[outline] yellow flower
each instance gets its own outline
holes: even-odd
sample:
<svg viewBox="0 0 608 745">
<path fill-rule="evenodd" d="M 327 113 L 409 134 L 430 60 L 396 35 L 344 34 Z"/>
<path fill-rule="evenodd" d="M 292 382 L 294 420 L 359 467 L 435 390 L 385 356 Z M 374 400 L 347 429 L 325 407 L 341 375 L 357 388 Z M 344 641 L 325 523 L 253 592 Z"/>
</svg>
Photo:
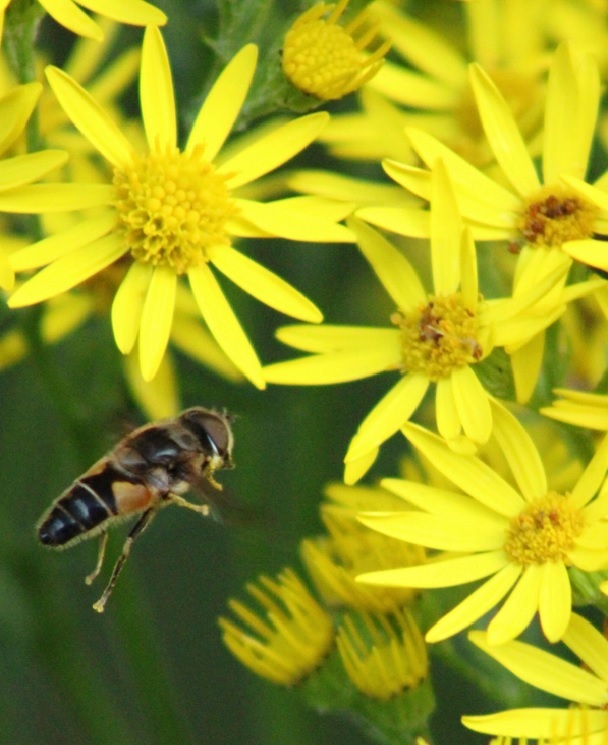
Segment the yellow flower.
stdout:
<svg viewBox="0 0 608 745">
<path fill-rule="evenodd" d="M 246 589 L 262 608 L 262 613 L 257 613 L 236 599 L 229 600 L 229 606 L 234 615 L 239 619 L 240 625 L 225 616 L 219 619 L 223 641 L 239 661 L 258 675 L 280 685 L 292 686 L 302 681 L 323 663 L 334 642 L 334 631 L 331 616 L 317 603 L 293 570 L 285 569 L 275 579 L 262 575 L 256 584 L 248 582 Z"/>
<path fill-rule="evenodd" d="M 549 745 L 604 745 L 608 740 L 608 664 L 608 640 L 584 618 L 573 613 L 561 641 L 586 665 L 586 669 L 526 643 L 512 641 L 498 647 L 489 644 L 486 633 L 471 632 L 468 637 L 481 649 L 526 683 L 571 702 L 576 708 L 535 708 L 511 710 L 483 716 L 464 716 L 461 722 L 470 729 L 489 734 L 512 737 L 541 738 Z"/>
<path fill-rule="evenodd" d="M 351 207 L 312 197 L 292 198 L 265 204 L 237 197 L 236 189 L 272 171 L 309 144 L 328 120 L 324 112 L 301 117 L 263 136 L 218 165 L 214 163 L 241 107 L 256 66 L 257 48 L 251 44 L 243 48 L 220 75 L 198 114 L 183 151 L 176 146 L 176 115 L 171 74 L 163 38 L 156 27 L 148 27 L 144 39 L 140 85 L 143 118 L 149 150 L 141 156 L 112 120 L 82 88 L 58 68 L 48 67 L 47 76 L 56 95 L 73 122 L 113 167 L 113 180 L 104 184 L 49 184 L 33 189 L 23 189 L 9 199 L 0 194 L 0 209 L 7 211 L 47 212 L 98 207 L 102 210 L 74 226 L 12 255 L 11 260 L 16 272 L 46 266 L 19 288 L 9 300 L 10 308 L 34 304 L 72 288 L 125 256 L 130 266 L 112 304 L 112 324 L 117 345 L 123 353 L 130 353 L 139 337 L 139 354 L 143 379 L 151 381 L 161 363 L 171 331 L 178 279 L 184 274 L 212 335 L 235 365 L 259 387 L 264 387 L 259 360 L 212 271 L 211 265 L 260 301 L 301 320 L 318 322 L 323 318 L 316 306 L 286 282 L 231 246 L 232 237 L 276 237 L 314 241 L 351 241 L 350 231 L 335 222 L 347 215 Z"/>
<path fill-rule="evenodd" d="M 344 617 L 336 638 L 337 647 L 347 675 L 359 691 L 369 698 L 385 701 L 416 687 L 428 676 L 428 658 L 426 646 L 419 630 L 411 615 L 405 611 L 395 611 L 392 615 L 348 614 Z"/>
<path fill-rule="evenodd" d="M 285 35 L 282 52 L 282 68 L 287 79 L 302 92 L 322 100 L 338 99 L 356 90 L 373 77 L 381 67 L 385 55 L 390 47 L 390 42 L 383 42 L 372 54 L 366 54 L 365 50 L 373 41 L 377 30 L 374 25 L 370 25 L 368 15 L 364 10 L 344 26 L 339 25 L 340 18 L 350 0 L 339 0 L 336 6 L 319 2 L 299 16 Z"/>
<path fill-rule="evenodd" d="M 604 441 L 570 492 L 557 492 L 550 489 L 540 455 L 523 427 L 504 408 L 493 405 L 496 437 L 511 471 L 515 487 L 475 456 L 465 456 L 455 453 L 437 436 L 409 422 L 403 428 L 404 435 L 463 493 L 398 479 L 384 479 L 381 484 L 417 507 L 416 511 L 361 514 L 360 519 L 364 524 L 387 535 L 441 551 L 424 565 L 361 575 L 358 580 L 374 584 L 427 588 L 449 587 L 489 578 L 433 626 L 426 636 L 427 641 L 436 642 L 452 636 L 479 619 L 508 595 L 507 600 L 488 625 L 489 644 L 501 644 L 518 636 L 538 612 L 543 631 L 550 641 L 561 640 L 571 616 L 571 588 L 567 567 L 576 567 L 585 572 L 594 571 L 608 565 L 608 490 L 601 490 L 608 465 L 608 437 Z"/>
<path fill-rule="evenodd" d="M 532 284 L 559 260 L 570 267 L 569 244 L 608 230 L 608 212 L 602 213 L 597 206 L 564 183 L 562 176 L 584 177 L 595 127 L 600 92 L 597 65 L 587 56 L 578 54 L 565 42 L 556 51 L 551 65 L 546 105 L 541 182 L 508 105 L 494 83 L 479 65 L 470 65 L 470 78 L 485 133 L 504 177 L 495 180 L 476 169 L 424 131 L 412 128 L 406 132 L 418 156 L 432 169 L 439 158 L 443 161 L 453 181 L 458 204 L 464 218 L 478 240 L 507 241 L 520 250 L 515 286 Z M 359 217 L 399 234 L 417 237 L 428 236 L 430 228 L 429 214 L 416 211 L 399 214 L 396 210 L 376 207 L 360 210 Z M 388 160 L 383 164 L 387 173 L 405 188 L 426 199 L 430 200 L 430 179 L 427 171 Z M 596 240 L 597 251 L 604 244 Z"/>
<path fill-rule="evenodd" d="M 160 10 L 144 0 L 39 0 L 40 4 L 49 15 L 59 24 L 81 36 L 88 37 L 99 41 L 103 39 L 103 32 L 99 25 L 77 6 L 81 6 L 93 12 L 98 13 L 119 22 L 138 26 L 155 25 L 164 25 L 167 21 L 166 15 Z M 1 37 L 6 12 L 11 0 L 0 0 L 0 39 Z"/>
<path fill-rule="evenodd" d="M 463 233 L 451 186 L 445 170 L 438 164 L 433 174 L 433 194 L 431 248 L 434 291 L 427 293 L 412 266 L 400 252 L 365 224 L 353 220 L 352 225 L 362 251 L 397 307 L 390 319 L 393 327 L 296 326 L 279 329 L 277 335 L 280 340 L 297 348 L 318 354 L 265 366 L 264 375 L 268 383 L 299 385 L 330 384 L 360 379 L 385 371 L 397 371 L 402 376 L 364 420 L 351 442 L 345 457 L 345 481 L 350 484 L 362 476 L 374 462 L 380 446 L 400 428 L 417 409 L 431 385 L 436 385 L 436 417 L 439 431 L 454 447 L 470 451 L 488 440 L 492 426 L 489 396 L 472 368 L 497 347 L 522 344 L 552 322 L 564 308 L 556 295 L 553 307 L 543 304 L 542 312 L 536 313 L 527 310 L 565 277 L 565 267 L 517 298 L 487 301 L 479 295 L 475 248 L 468 232 Z"/>
</svg>

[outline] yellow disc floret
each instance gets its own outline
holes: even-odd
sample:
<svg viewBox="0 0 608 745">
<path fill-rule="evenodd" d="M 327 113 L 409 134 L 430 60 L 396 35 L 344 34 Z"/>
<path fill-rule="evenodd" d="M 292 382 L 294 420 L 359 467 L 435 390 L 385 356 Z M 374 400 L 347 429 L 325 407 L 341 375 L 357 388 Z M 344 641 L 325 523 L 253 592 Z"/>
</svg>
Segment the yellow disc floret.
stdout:
<svg viewBox="0 0 608 745">
<path fill-rule="evenodd" d="M 372 54 L 364 51 L 376 36 L 376 26 L 368 24 L 365 12 L 358 15 L 347 25 L 341 26 L 337 23 L 349 0 L 340 0 L 337 6 L 319 3 L 298 17 L 285 36 L 282 57 L 283 72 L 290 82 L 301 91 L 322 100 L 338 99 L 359 88 L 377 73 L 390 46 L 390 42 L 384 42 Z"/>
<path fill-rule="evenodd" d="M 427 375 L 430 380 L 436 381 L 449 376 L 453 369 L 475 363 L 482 357 L 483 351 L 477 338 L 478 328 L 478 320 L 471 310 L 465 308 L 461 293 L 455 293 L 447 297 L 429 296 L 429 304 L 406 314 L 397 310 L 390 320 L 401 329 L 401 342 L 402 368 L 404 372 L 421 372 Z"/>
<path fill-rule="evenodd" d="M 113 182 L 117 192 L 116 206 L 120 230 L 134 259 L 154 265 L 170 265 L 179 275 L 208 260 L 206 251 L 214 246 L 230 244 L 225 223 L 238 211 L 225 184 L 226 177 L 217 174 L 212 164 L 203 157 L 203 147 L 197 146 L 188 155 L 175 148 L 167 148 L 163 151 L 152 151 L 144 157 L 135 159 L 131 168 L 115 169 Z"/>
<path fill-rule="evenodd" d="M 523 566 L 538 565 L 550 562 L 563 562 L 569 565 L 568 554 L 575 546 L 575 540 L 581 533 L 584 527 L 584 518 L 581 511 L 572 507 L 567 497 L 555 492 L 551 492 L 530 504 L 512 520 L 504 548 L 509 557 L 515 562 Z"/>
<path fill-rule="evenodd" d="M 594 232 L 594 222 L 598 214 L 598 208 L 567 187 L 558 185 L 544 187 L 527 200 L 527 204 L 520 217 L 518 228 L 525 242 L 532 245 L 550 248 L 557 247 L 568 241 L 590 238 Z"/>
</svg>

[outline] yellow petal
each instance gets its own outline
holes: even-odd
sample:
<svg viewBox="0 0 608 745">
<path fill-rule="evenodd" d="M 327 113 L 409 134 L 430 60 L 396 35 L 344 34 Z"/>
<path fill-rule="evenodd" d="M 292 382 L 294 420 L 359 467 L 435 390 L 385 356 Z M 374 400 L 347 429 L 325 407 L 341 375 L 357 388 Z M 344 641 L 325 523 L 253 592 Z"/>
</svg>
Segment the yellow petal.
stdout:
<svg viewBox="0 0 608 745">
<path fill-rule="evenodd" d="M 88 279 L 120 258 L 126 250 L 121 240 L 116 236 L 112 234 L 78 249 L 64 256 L 40 271 L 33 277 L 20 286 L 14 294 L 9 298 L 8 305 L 13 308 L 35 304 L 66 291 Z"/>
<path fill-rule="evenodd" d="M 346 485 L 353 485 L 363 477 L 373 465 L 379 453 L 379 448 L 374 448 L 359 459 L 351 461 L 344 466 L 344 474 L 343 478 Z"/>
<path fill-rule="evenodd" d="M 594 456 L 589 463 L 575 485 L 571 492 L 569 500 L 572 506 L 579 509 L 589 503 L 603 482 L 606 474 L 606 470 L 608 466 L 608 435 L 603 438 L 599 445 Z"/>
<path fill-rule="evenodd" d="M 538 610 L 540 589 L 542 580 L 542 567 L 535 565 L 524 568 L 520 578 L 510 595 L 488 626 L 488 642 L 493 645 L 499 645 L 513 639 L 528 627 Z"/>
<path fill-rule="evenodd" d="M 511 111 L 495 84 L 479 65 L 473 64 L 470 68 L 470 78 L 478 106 L 479 112 L 487 138 L 498 163 L 512 186 L 522 197 L 526 197 L 539 188 L 540 184 L 535 168 Z"/>
<path fill-rule="evenodd" d="M 546 475 L 541 456 L 533 441 L 525 429 L 515 417 L 497 400 L 491 400 L 492 415 L 494 423 L 494 436 L 501 450 L 505 457 L 521 493 L 526 500 L 531 502 L 545 495 L 548 489 Z"/>
<path fill-rule="evenodd" d="M 479 524 L 468 514 L 465 507 L 459 510 L 452 507 L 445 515 L 427 514 L 422 512 L 405 510 L 393 513 L 359 513 L 357 518 L 362 524 L 387 536 L 425 547 L 444 551 L 471 552 L 498 550 L 504 543 L 505 524 L 494 526 L 488 531 L 488 524 Z"/>
<path fill-rule="evenodd" d="M 151 265 L 135 261 L 130 267 L 117 290 L 112 304 L 111 315 L 113 332 L 118 349 L 124 354 L 130 353 L 133 348 L 139 332 L 142 311 L 153 269 Z"/>
<path fill-rule="evenodd" d="M 329 120 L 328 112 L 317 112 L 294 120 L 282 126 L 230 158 L 218 168 L 218 173 L 228 175 L 227 186 L 231 189 L 251 182 L 275 169 L 293 157 L 315 140 L 318 135 L 327 124 Z"/>
<path fill-rule="evenodd" d="M 548 86 L 545 110 L 545 124 L 543 138 L 543 171 L 545 183 L 554 183 L 564 174 L 581 178 L 585 176 L 598 111 L 600 92 L 600 82 L 597 64 L 588 59 L 588 55 L 582 55 L 577 59 L 569 43 L 562 43 L 555 52 L 549 74 Z"/>
<path fill-rule="evenodd" d="M 167 21 L 166 15 L 159 9 L 149 3 L 141 0 L 91 0 L 78 0 L 79 4 L 88 9 L 96 13 L 103 15 L 121 23 L 143 26 L 154 25 L 164 25 Z"/>
<path fill-rule="evenodd" d="M 68 153 L 57 150 L 47 150 L 0 160 L 0 192 L 5 190 L 18 188 L 37 180 L 67 161 Z"/>
<path fill-rule="evenodd" d="M 450 378 L 446 378 L 437 380 L 435 398 L 435 406 L 437 429 L 440 435 L 447 441 L 454 440 L 462 435 L 461 423 L 455 399 L 453 386 Z"/>
<path fill-rule="evenodd" d="M 567 570 L 562 562 L 548 562 L 541 567 L 542 576 L 539 597 L 539 614 L 542 628 L 545 635 L 550 642 L 555 643 L 561 639 L 568 625 L 572 609 L 572 592 Z"/>
<path fill-rule="evenodd" d="M 259 360 L 251 344 L 245 335 L 241 326 L 210 269 L 206 264 L 189 270 L 188 275 L 193 294 L 198 304 L 204 319 L 211 332 L 222 349 L 233 362 L 256 387 L 263 389 L 265 385 Z"/>
<path fill-rule="evenodd" d="M 361 220 L 399 235 L 417 238 L 428 238 L 430 234 L 430 216 L 428 212 L 418 209 L 398 207 L 365 207 L 356 211 L 355 216 Z"/>
<path fill-rule="evenodd" d="M 143 380 L 148 382 L 152 380 L 156 374 L 166 351 L 174 314 L 177 275 L 172 268 L 164 266 L 158 266 L 154 268 L 142 310 L 139 337 L 139 356 Z"/>
<path fill-rule="evenodd" d="M 448 173 L 442 160 L 438 159 L 434 164 L 432 178 L 432 188 L 430 218 L 431 236 L 431 252 L 433 279 L 435 294 L 440 295 L 448 295 L 455 292 L 460 284 L 462 222 Z"/>
<path fill-rule="evenodd" d="M 232 248 L 225 246 L 219 246 L 209 251 L 210 259 L 214 266 L 242 289 L 270 307 L 300 320 L 319 323 L 324 319 L 320 310 L 308 299 L 280 277 L 253 260 Z"/>
<path fill-rule="evenodd" d="M 358 219 L 350 219 L 347 224 L 355 234 L 359 247 L 385 289 L 400 310 L 405 312 L 414 310 L 427 302 L 427 295 L 414 269 L 402 253 L 377 232 Z"/>
<path fill-rule="evenodd" d="M 493 420 L 488 395 L 470 366 L 455 369 L 450 377 L 456 406 L 463 431 L 467 438 L 478 444 L 485 444 L 489 439 L 492 432 Z"/>
<path fill-rule="evenodd" d="M 341 326 L 325 324 L 320 326 L 314 325 L 299 324 L 281 327 L 274 333 L 278 340 L 299 350 L 318 353 L 344 351 L 348 349 L 366 350 L 372 347 L 390 347 L 394 354 L 393 363 L 398 364 L 400 352 L 400 332 L 396 329 L 375 327 Z"/>
<path fill-rule="evenodd" d="M 420 404 L 429 386 L 429 379 L 423 375 L 410 373 L 401 379 L 380 401 L 372 410 L 358 428 L 357 434 L 353 438 L 344 459 L 347 462 L 355 460 L 384 442 L 401 428 Z"/>
<path fill-rule="evenodd" d="M 595 742 L 602 745 L 603 735 L 608 729 L 608 714 L 604 711 L 585 708 L 577 710 L 570 708 L 545 708 L 535 707 L 527 709 L 513 709 L 489 715 L 473 716 L 465 716 L 461 718 L 462 723 L 472 730 L 497 736 L 510 738 L 522 738 L 522 743 L 531 739 L 547 742 L 577 743 L 581 745 Z M 597 733 L 601 739 L 596 741 L 591 733 Z"/>
<path fill-rule="evenodd" d="M 320 198 L 299 198 L 301 199 L 280 200 L 268 203 L 262 203 L 249 200 L 235 199 L 235 204 L 239 209 L 241 218 L 250 222 L 269 236 L 283 237 L 292 240 L 318 242 L 353 242 L 354 238 L 352 232 L 342 225 L 338 224 L 334 221 L 325 219 L 323 215 L 318 213 L 317 206 Z M 352 205 L 344 204 L 339 206 L 347 215 L 352 209 Z"/>
<path fill-rule="evenodd" d="M 474 456 L 463 456 L 452 451 L 442 439 L 421 427 L 409 422 L 403 425 L 402 430 L 407 439 L 424 454 L 445 477 L 486 506 L 507 517 L 511 517 L 522 510 L 524 503 L 520 495 L 490 467 Z"/>
<path fill-rule="evenodd" d="M 360 347 L 304 357 L 268 365 L 263 368 L 265 380 L 269 383 L 287 385 L 326 385 L 353 381 L 369 377 L 394 366 L 396 354 L 390 347 L 378 346 L 380 347 L 364 350 Z"/>
<path fill-rule="evenodd" d="M 172 148 L 176 147 L 176 118 L 174 92 L 171 71 L 166 49 L 161 32 L 156 26 L 148 26 L 144 36 L 140 82 L 140 97 L 143 121 L 150 150 L 164 152 L 166 147 Z"/>
<path fill-rule="evenodd" d="M 78 8 L 72 0 L 40 0 L 40 4 L 47 12 L 52 17 L 61 25 L 79 35 L 99 41 L 103 40 L 103 33 L 97 24 L 86 14 Z"/>
<path fill-rule="evenodd" d="M 477 646 L 526 683 L 567 700 L 594 706 L 602 706 L 605 702 L 606 683 L 585 670 L 555 655 L 528 644 L 516 641 L 511 641 L 501 645 L 493 645 L 488 642 L 487 635 L 479 632 L 471 632 L 468 637 Z"/>
<path fill-rule="evenodd" d="M 21 134 L 39 99 L 42 89 L 41 83 L 36 82 L 12 87 L 0 100 L 0 151 L 2 152 L 9 148 Z"/>
<path fill-rule="evenodd" d="M 171 343 L 184 354 L 210 368 L 215 372 L 233 382 L 241 382 L 245 379 L 242 374 L 223 352 L 215 340 L 204 327 L 199 317 L 195 319 L 177 313 L 171 333 Z"/>
<path fill-rule="evenodd" d="M 190 153 L 197 144 L 204 145 L 204 156 L 209 162 L 214 159 L 227 138 L 248 92 L 257 65 L 258 47 L 249 43 L 235 55 L 220 75 L 209 92 L 192 128 L 187 145 L 186 152 Z"/>
<path fill-rule="evenodd" d="M 520 568 L 512 564 L 503 564 L 506 559 L 501 552 L 497 552 L 503 556 L 503 563 L 495 575 L 488 580 L 445 615 L 428 631 L 425 638 L 428 643 L 436 643 L 456 634 L 469 626 L 495 607 L 509 591 L 520 575 Z M 500 563 L 500 556 L 496 557 L 496 564 Z"/>
<path fill-rule="evenodd" d="M 91 143 L 114 167 L 123 168 L 131 164 L 133 149 L 116 123 L 112 120 L 101 106 L 77 83 L 59 68 L 48 65 L 46 69 L 46 75 L 52 89 L 64 110 L 76 127 Z"/>
<path fill-rule="evenodd" d="M 359 575 L 355 581 L 373 585 L 395 587 L 399 586 L 408 587 L 431 588 L 451 587 L 481 579 L 501 571 L 505 566 L 506 558 L 501 550 L 483 554 L 438 560 L 416 567 L 408 567 L 371 572 Z M 493 601 L 485 610 L 492 608 L 497 601 Z M 507 592 L 508 588 L 501 596 Z"/>
<path fill-rule="evenodd" d="M 0 211 L 7 212 L 43 214 L 44 213 L 70 211 L 110 205 L 115 198 L 115 191 L 113 186 L 108 184 L 48 183 L 41 183 L 17 188 L 0 194 Z"/>
<path fill-rule="evenodd" d="M 593 239 L 582 239 L 565 242 L 562 246 L 563 251 L 572 258 L 580 262 L 604 271 L 608 271 L 608 251 L 605 242 Z"/>
<path fill-rule="evenodd" d="M 113 212 L 107 211 L 99 217 L 78 222 L 73 226 L 39 241 L 14 252 L 10 256 L 10 262 L 13 268 L 17 272 L 35 269 L 53 262 L 72 251 L 95 241 L 108 233 L 115 225 L 116 219 Z"/>
<path fill-rule="evenodd" d="M 457 199 L 461 207 L 460 198 L 461 194 L 473 204 L 477 202 L 484 203 L 488 209 L 497 216 L 506 213 L 514 213 L 520 210 L 521 202 L 515 195 L 458 156 L 438 140 L 422 130 L 409 127 L 405 131 L 415 150 L 429 168 L 433 168 L 435 161 L 440 158 L 444 161 L 453 183 Z M 468 215 L 463 209 L 463 214 L 475 220 L 475 215 Z"/>
<path fill-rule="evenodd" d="M 604 682 L 608 680 L 608 642 L 605 636 L 591 624 L 588 620 L 572 612 L 567 629 L 563 637 L 563 641 L 571 650 L 578 657 Z"/>
</svg>

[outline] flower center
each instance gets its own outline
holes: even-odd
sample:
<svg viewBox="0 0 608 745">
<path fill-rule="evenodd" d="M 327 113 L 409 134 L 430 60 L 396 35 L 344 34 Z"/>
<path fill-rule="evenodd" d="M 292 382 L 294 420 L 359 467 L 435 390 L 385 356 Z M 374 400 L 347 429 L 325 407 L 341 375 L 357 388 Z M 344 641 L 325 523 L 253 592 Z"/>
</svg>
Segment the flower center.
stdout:
<svg viewBox="0 0 608 745">
<path fill-rule="evenodd" d="M 526 243 L 549 248 L 558 248 L 567 241 L 588 238 L 594 234 L 594 223 L 598 213 L 598 208 L 565 186 L 555 185 L 544 187 L 529 199 L 521 215 L 517 226 Z"/>
<path fill-rule="evenodd" d="M 218 175 L 213 166 L 203 156 L 203 146 L 196 146 L 189 155 L 174 148 L 168 148 L 164 151 L 153 151 L 135 161 L 129 168 L 122 170 L 115 169 L 113 182 L 117 193 L 116 206 L 120 230 L 134 259 L 155 265 L 171 266 L 179 275 L 208 261 L 207 250 L 216 245 L 229 243 L 225 223 L 238 211 L 225 184 L 225 177 Z"/>
<path fill-rule="evenodd" d="M 482 357 L 483 351 L 477 338 L 478 321 L 475 315 L 465 307 L 460 292 L 446 297 L 431 296 L 427 305 L 407 314 L 397 311 L 391 316 L 391 321 L 401 329 L 401 342 L 402 368 L 404 372 L 423 372 L 433 381 L 448 377 L 453 370 L 477 362 Z"/>
<path fill-rule="evenodd" d="M 543 564 L 549 562 L 567 562 L 568 552 L 574 548 L 576 537 L 580 535 L 584 526 L 584 518 L 581 511 L 572 508 L 566 496 L 553 492 L 549 493 L 528 506 L 512 519 L 504 549 L 511 560 L 524 566 Z"/>
<path fill-rule="evenodd" d="M 365 12 L 361 13 L 343 28 L 337 22 L 349 0 L 340 0 L 337 6 L 319 3 L 298 17 L 285 36 L 282 54 L 282 66 L 284 74 L 293 85 L 304 93 L 325 100 L 340 98 L 359 88 L 377 72 L 390 46 L 390 42 L 383 43 L 372 54 L 365 54 L 364 50 L 376 36 L 376 28 L 368 24 Z M 330 16 L 324 18 L 331 11 Z"/>
</svg>

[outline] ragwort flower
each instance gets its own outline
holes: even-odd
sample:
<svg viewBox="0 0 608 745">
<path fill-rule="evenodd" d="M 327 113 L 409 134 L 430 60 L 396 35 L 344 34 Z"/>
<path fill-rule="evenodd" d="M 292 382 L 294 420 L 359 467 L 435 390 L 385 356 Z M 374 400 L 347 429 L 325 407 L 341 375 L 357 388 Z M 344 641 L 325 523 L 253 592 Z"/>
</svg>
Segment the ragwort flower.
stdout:
<svg viewBox="0 0 608 745">
<path fill-rule="evenodd" d="M 436 385 L 436 413 L 438 429 L 454 448 L 471 451 L 488 440 L 492 426 L 489 396 L 473 370 L 474 365 L 488 357 L 495 347 L 523 343 L 555 320 L 564 307 L 557 296 L 553 307 L 543 306 L 543 312 L 526 314 L 531 306 L 565 276 L 565 267 L 521 297 L 488 301 L 479 295 L 475 248 L 469 234 L 463 230 L 447 174 L 439 163 L 433 174 L 431 248 L 434 290 L 427 293 L 411 265 L 399 251 L 364 223 L 352 222 L 360 247 L 398 309 L 390 318 L 393 327 L 295 326 L 278 329 L 278 339 L 315 355 L 265 366 L 263 375 L 268 383 L 298 385 L 332 384 L 360 379 L 385 371 L 397 371 L 402 376 L 364 420 L 351 442 L 345 457 L 345 481 L 350 484 L 362 476 L 375 460 L 380 446 L 410 418 L 431 386 Z"/>
<path fill-rule="evenodd" d="M 546 472 L 537 449 L 524 429 L 506 409 L 493 404 L 496 438 L 509 465 L 516 487 L 512 485 L 479 458 L 455 453 L 437 436 L 411 423 L 404 425 L 403 433 L 462 493 L 399 479 L 385 479 L 380 483 L 419 509 L 392 513 L 361 513 L 360 520 L 367 526 L 394 537 L 440 551 L 424 565 L 364 574 L 358 580 L 374 584 L 427 588 L 449 587 L 489 578 L 435 624 L 426 635 L 427 641 L 436 642 L 452 636 L 476 621 L 509 596 L 488 625 L 489 644 L 500 644 L 519 636 L 538 612 L 542 628 L 547 638 L 554 642 L 562 638 L 570 620 L 572 595 L 567 567 L 575 567 L 587 573 L 608 566 L 608 490 L 602 488 L 608 466 L 608 438 L 604 439 L 594 456 L 570 492 L 557 492 L 548 488 Z"/>
<path fill-rule="evenodd" d="M 486 72 L 477 64 L 470 66 L 470 78 L 485 133 L 504 178 L 494 179 L 475 168 L 423 130 L 408 128 L 406 132 L 417 154 L 430 169 L 441 158 L 453 180 L 457 202 L 466 223 L 472 227 L 474 238 L 484 241 L 507 241 L 515 248 L 520 250 L 514 288 L 530 286 L 558 263 L 571 264 L 570 246 L 597 233 L 608 233 L 608 213 L 565 183 L 562 177 L 584 178 L 595 128 L 600 92 L 597 64 L 587 55 L 579 55 L 565 42 L 557 49 L 550 69 L 543 140 L 542 180 L 538 177 L 534 164 L 507 103 Z M 401 214 L 391 208 L 372 207 L 361 210 L 358 216 L 376 225 L 400 234 L 416 237 L 428 236 L 430 227 L 428 213 L 404 210 Z M 430 180 L 428 171 L 388 160 L 383 164 L 387 173 L 405 188 L 426 199 L 430 200 Z M 597 253 L 602 253 L 605 243 L 594 241 Z"/>
<path fill-rule="evenodd" d="M 573 612 L 562 641 L 585 665 L 586 669 L 528 644 L 512 641 L 498 647 L 488 644 L 487 635 L 481 632 L 470 632 L 469 637 L 477 646 L 526 683 L 573 703 L 576 708 L 532 708 L 509 710 L 488 715 L 462 717 L 463 724 L 474 731 L 503 736 L 543 739 L 552 745 L 605 745 L 608 735 L 608 640 L 588 621 Z"/>
<path fill-rule="evenodd" d="M 140 26 L 153 25 L 164 25 L 167 21 L 166 15 L 159 9 L 144 0 L 39 0 L 40 4 L 49 15 L 59 24 L 81 36 L 88 37 L 99 41 L 103 39 L 103 32 L 98 24 L 78 7 L 79 6 L 122 23 Z M 1 39 L 6 11 L 12 0 L 0 0 L 0 37 Z"/>
<path fill-rule="evenodd" d="M 144 37 L 140 91 L 148 151 L 141 156 L 113 121 L 79 85 L 55 66 L 46 71 L 53 90 L 73 122 L 113 167 L 112 183 L 44 185 L 47 189 L 23 190 L 12 199 L 0 199 L 0 209 L 11 211 L 51 211 L 98 207 L 102 210 L 69 229 L 13 254 L 12 261 L 16 272 L 46 267 L 24 283 L 8 301 L 12 308 L 38 303 L 74 287 L 125 256 L 130 265 L 112 304 L 112 322 L 117 345 L 124 354 L 131 352 L 139 336 L 139 353 L 143 379 L 152 380 L 160 364 L 171 332 L 177 283 L 184 274 L 210 331 L 230 359 L 256 385 L 264 387 L 259 360 L 215 278 L 211 265 L 260 301 L 301 320 L 319 322 L 323 317 L 315 305 L 282 279 L 232 247 L 232 237 L 278 237 L 312 241 L 351 241 L 350 231 L 335 222 L 349 213 L 350 207 L 315 198 L 292 198 L 265 204 L 237 197 L 235 190 L 283 164 L 310 143 L 325 124 L 328 116 L 323 112 L 301 117 L 255 141 L 219 165 L 215 162 L 237 116 L 255 70 L 258 49 L 252 44 L 243 48 L 221 74 L 200 110 L 183 151 L 176 146 L 176 117 L 172 79 L 165 46 L 158 28 L 149 26 Z"/>
</svg>

